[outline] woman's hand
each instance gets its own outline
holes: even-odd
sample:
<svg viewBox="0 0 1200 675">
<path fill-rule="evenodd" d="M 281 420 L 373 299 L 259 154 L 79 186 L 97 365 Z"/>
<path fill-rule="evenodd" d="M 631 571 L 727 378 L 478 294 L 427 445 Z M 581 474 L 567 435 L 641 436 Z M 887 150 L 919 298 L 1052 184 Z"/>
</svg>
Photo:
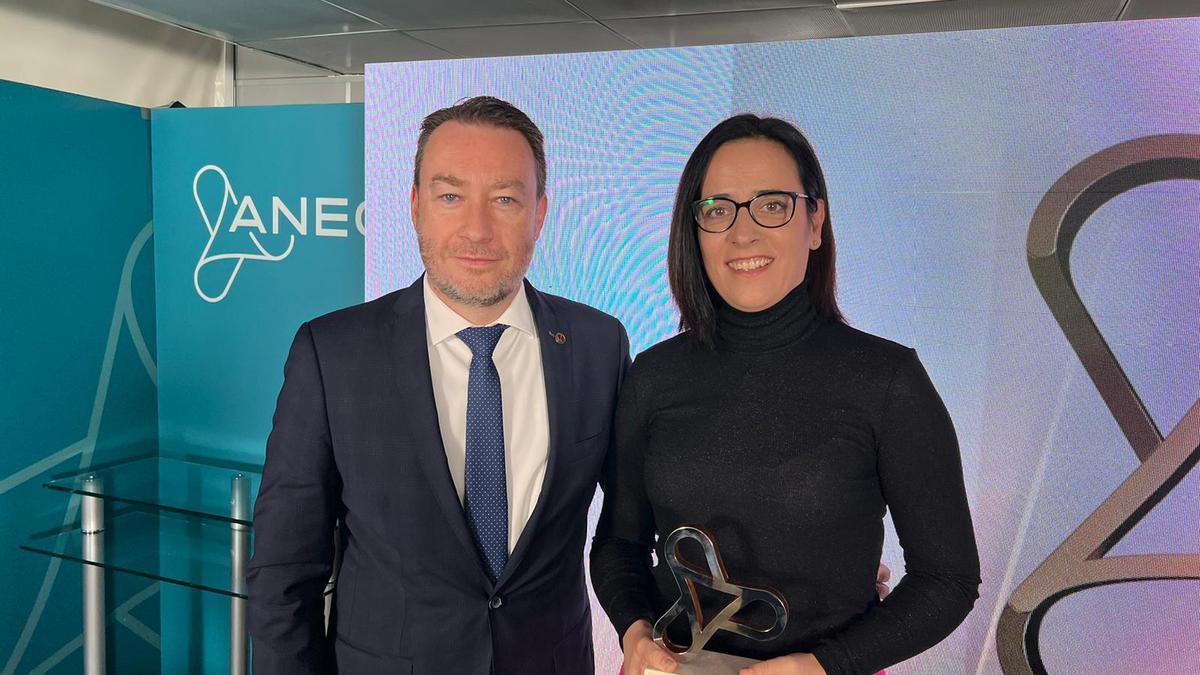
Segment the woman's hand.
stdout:
<svg viewBox="0 0 1200 675">
<path fill-rule="evenodd" d="M 789 655 L 761 662 L 751 667 L 742 669 L 738 675 L 825 675 L 826 671 L 812 654 L 804 653 Z"/>
<path fill-rule="evenodd" d="M 655 643 L 652 638 L 652 626 L 648 621 L 640 620 L 630 626 L 622 639 L 624 653 L 623 670 L 624 675 L 642 675 L 647 667 L 670 673 L 674 673 L 677 663 L 670 653 Z"/>
<path fill-rule="evenodd" d="M 768 660 L 742 670 L 739 675 L 825 675 L 826 671 L 812 654 L 803 653 L 790 655 Z M 889 567 L 881 563 L 877 571 L 876 588 L 880 599 L 886 598 L 890 591 L 889 583 L 891 578 L 891 571 Z"/>
</svg>

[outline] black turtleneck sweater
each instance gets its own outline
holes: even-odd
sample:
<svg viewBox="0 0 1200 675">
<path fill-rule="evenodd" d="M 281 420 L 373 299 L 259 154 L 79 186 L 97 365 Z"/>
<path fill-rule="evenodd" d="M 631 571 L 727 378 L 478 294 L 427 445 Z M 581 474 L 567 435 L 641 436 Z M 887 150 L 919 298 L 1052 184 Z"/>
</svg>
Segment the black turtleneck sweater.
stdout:
<svg viewBox="0 0 1200 675">
<path fill-rule="evenodd" d="M 946 637 L 963 620 L 978 596 L 979 564 L 954 428 L 945 408 L 913 350 L 815 315 L 804 283 L 774 306 L 751 314 L 718 304 L 717 349 L 705 349 L 685 332 L 641 353 L 626 377 L 617 408 L 613 443 L 602 478 L 605 500 L 591 555 L 592 580 L 600 601 L 620 636 L 639 618 L 654 622 L 680 594 L 666 564 L 651 565 L 650 551 L 663 561 L 662 543 L 670 532 L 683 525 L 699 526 L 712 535 L 733 583 L 777 589 L 790 605 L 786 632 L 771 642 L 758 642 L 721 630 L 706 648 L 760 659 L 811 651 L 828 673 L 872 673 L 924 651 Z M 883 516 L 889 508 L 905 558 L 904 575 L 886 600 L 877 598 L 875 580 L 883 543 Z M 738 615 L 762 623 L 772 616 L 759 605 Z M 702 564 L 700 555 L 685 545 L 682 556 Z M 681 618 L 671 630 L 686 628 Z"/>
</svg>

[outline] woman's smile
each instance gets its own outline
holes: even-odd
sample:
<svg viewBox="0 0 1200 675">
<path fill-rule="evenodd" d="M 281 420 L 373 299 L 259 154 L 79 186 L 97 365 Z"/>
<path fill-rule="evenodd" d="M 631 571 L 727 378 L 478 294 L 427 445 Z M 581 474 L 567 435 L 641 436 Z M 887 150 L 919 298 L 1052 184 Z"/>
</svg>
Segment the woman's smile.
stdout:
<svg viewBox="0 0 1200 675">
<path fill-rule="evenodd" d="M 755 256 L 738 258 L 729 261 L 725 264 L 740 276 L 756 276 L 765 272 L 768 267 L 774 260 L 774 258 L 765 256 Z"/>
</svg>

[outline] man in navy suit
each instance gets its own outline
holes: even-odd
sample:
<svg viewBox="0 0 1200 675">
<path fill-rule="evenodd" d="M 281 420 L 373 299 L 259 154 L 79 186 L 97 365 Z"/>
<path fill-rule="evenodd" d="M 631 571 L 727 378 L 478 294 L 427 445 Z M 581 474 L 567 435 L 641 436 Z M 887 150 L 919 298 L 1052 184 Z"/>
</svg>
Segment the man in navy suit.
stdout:
<svg viewBox="0 0 1200 675">
<path fill-rule="evenodd" d="M 525 114 L 504 101 L 482 96 L 430 114 L 421 127 L 410 206 L 426 274 L 410 287 L 303 324 L 297 333 L 286 364 L 255 513 L 256 551 L 248 569 L 249 619 L 256 675 L 315 673 L 592 673 L 592 628 L 582 560 L 588 511 L 608 442 L 615 397 L 629 360 L 629 341 L 619 321 L 596 310 L 537 290 L 524 280 L 546 212 L 546 166 L 541 133 Z M 327 631 L 323 615 L 323 590 L 334 566 L 334 527 L 345 545 Z"/>
</svg>

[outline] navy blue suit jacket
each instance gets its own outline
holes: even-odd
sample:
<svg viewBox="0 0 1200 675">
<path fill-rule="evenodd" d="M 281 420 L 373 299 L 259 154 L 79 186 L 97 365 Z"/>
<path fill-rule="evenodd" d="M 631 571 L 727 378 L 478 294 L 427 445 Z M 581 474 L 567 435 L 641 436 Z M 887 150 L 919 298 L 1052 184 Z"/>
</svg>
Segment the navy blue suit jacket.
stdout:
<svg viewBox="0 0 1200 675">
<path fill-rule="evenodd" d="M 449 473 L 435 408 L 429 365 L 421 280 L 408 288 L 314 320 L 300 327 L 287 360 L 255 512 L 255 552 L 248 568 L 248 620 L 255 675 L 318 673 L 461 673 L 466 674 L 593 673 L 591 622 L 583 565 L 586 519 L 608 443 L 616 395 L 629 362 L 627 333 L 617 320 L 595 309 L 525 287 L 540 338 L 549 416 L 550 449 L 542 491 L 501 578 L 493 585 L 484 570 Z M 322 593 L 333 567 L 335 524 L 345 545 L 328 630 L 324 627 Z"/>
</svg>

